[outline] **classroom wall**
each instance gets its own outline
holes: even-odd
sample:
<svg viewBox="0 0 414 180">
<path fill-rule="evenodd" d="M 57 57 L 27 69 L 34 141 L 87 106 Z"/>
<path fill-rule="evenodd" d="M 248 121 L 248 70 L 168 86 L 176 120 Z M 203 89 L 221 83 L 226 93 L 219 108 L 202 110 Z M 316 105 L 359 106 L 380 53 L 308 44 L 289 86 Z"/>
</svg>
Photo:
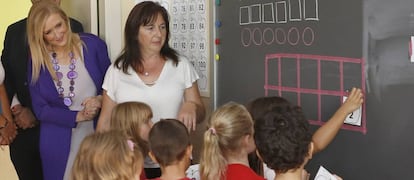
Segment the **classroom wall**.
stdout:
<svg viewBox="0 0 414 180">
<path fill-rule="evenodd" d="M 71 17 L 81 22 L 84 28 L 84 31 L 90 33 L 97 35 L 98 35 L 98 0 L 61 0 L 61 6 L 64 11 Z"/>
<path fill-rule="evenodd" d="M 14 22 L 27 16 L 27 14 L 30 8 L 31 4 L 30 0 L 21 0 L 17 1 L 1 1 L 0 4 L 0 15 L 1 19 L 0 24 L 0 38 L 1 42 L 0 49 L 3 49 L 3 42 L 5 33 L 8 26 L 9 25 Z"/>
<path fill-rule="evenodd" d="M 4 38 L 8 25 L 27 16 L 27 14 L 30 8 L 31 4 L 30 0 L 21 0 L 17 1 L 0 1 L 0 15 L 1 19 L 0 24 L 0 49 L 3 50 L 3 44 Z M 8 146 L 1 148 L 0 151 L 0 179 L 17 180 L 18 178 L 15 171 L 13 166 L 10 161 L 9 150 Z"/>
</svg>

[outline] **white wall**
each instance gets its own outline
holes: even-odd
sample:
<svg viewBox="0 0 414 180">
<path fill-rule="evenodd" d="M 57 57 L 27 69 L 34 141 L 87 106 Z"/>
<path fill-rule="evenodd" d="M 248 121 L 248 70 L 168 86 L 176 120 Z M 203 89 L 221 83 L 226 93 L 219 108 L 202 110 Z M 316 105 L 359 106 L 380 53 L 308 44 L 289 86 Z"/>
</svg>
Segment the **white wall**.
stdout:
<svg viewBox="0 0 414 180">
<path fill-rule="evenodd" d="M 62 0 L 61 2 L 61 6 L 69 16 L 76 19 L 82 23 L 85 31 L 86 32 L 92 33 L 98 35 L 98 9 L 97 5 L 98 1 L 96 0 Z"/>
</svg>

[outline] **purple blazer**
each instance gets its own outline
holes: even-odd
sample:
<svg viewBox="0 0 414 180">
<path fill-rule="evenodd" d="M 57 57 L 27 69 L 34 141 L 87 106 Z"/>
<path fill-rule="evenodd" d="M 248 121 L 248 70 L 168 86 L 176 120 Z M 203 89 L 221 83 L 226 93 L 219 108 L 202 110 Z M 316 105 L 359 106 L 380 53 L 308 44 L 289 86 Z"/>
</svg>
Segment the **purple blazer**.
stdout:
<svg viewBox="0 0 414 180">
<path fill-rule="evenodd" d="M 64 105 L 62 99 L 60 98 L 51 75 L 47 70 L 42 68 L 40 72 L 38 81 L 34 84 L 30 83 L 29 87 L 32 100 L 33 111 L 40 122 L 40 150 L 42 161 L 44 176 L 45 180 L 52 179 L 50 180 L 63 179 L 65 169 L 69 154 L 70 148 L 72 128 L 76 127 L 76 116 L 78 111 L 71 111 L 68 107 Z M 86 49 L 84 46 L 83 49 L 84 61 L 86 69 L 94 82 L 98 94 L 102 94 L 102 83 L 107 69 L 111 63 L 108 54 L 106 43 L 95 35 L 84 33 L 80 33 L 80 38 L 85 43 Z M 32 66 L 31 59 L 28 65 L 28 82 L 31 82 L 32 71 L 31 64 Z M 97 117 L 93 122 L 96 126 Z"/>
</svg>

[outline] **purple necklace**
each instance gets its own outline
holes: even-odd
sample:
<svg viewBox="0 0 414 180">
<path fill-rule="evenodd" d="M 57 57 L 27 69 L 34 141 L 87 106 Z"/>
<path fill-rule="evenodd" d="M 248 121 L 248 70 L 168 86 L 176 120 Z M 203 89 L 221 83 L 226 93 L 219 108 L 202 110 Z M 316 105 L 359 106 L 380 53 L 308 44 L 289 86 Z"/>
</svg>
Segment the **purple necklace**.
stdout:
<svg viewBox="0 0 414 180">
<path fill-rule="evenodd" d="M 57 88 L 58 93 L 60 98 L 63 98 L 63 102 L 66 106 L 70 107 L 73 103 L 73 102 L 72 98 L 76 96 L 75 95 L 74 91 L 75 87 L 74 88 L 75 83 L 74 79 L 78 78 L 78 74 L 75 70 L 76 66 L 76 60 L 74 57 L 73 51 L 69 53 L 70 60 L 69 71 L 66 75 L 67 77 L 70 81 L 69 91 L 68 96 L 64 96 L 64 88 L 62 87 L 62 83 L 63 73 L 59 71 L 60 67 L 58 63 L 58 60 L 56 59 L 57 55 L 54 51 L 52 54 L 52 60 L 53 68 L 57 77 L 58 81 L 56 82 Z"/>
</svg>

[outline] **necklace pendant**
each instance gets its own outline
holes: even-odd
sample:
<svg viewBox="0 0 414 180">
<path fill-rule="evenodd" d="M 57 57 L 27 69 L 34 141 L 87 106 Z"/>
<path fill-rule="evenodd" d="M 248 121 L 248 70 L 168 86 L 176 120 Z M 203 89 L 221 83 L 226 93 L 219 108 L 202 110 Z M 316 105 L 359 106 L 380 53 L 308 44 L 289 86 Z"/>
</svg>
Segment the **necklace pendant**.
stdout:
<svg viewBox="0 0 414 180">
<path fill-rule="evenodd" d="M 57 80 L 56 84 L 58 93 L 60 98 L 64 99 L 63 100 L 64 105 L 68 107 L 72 105 L 74 103 L 73 102 L 72 98 L 75 97 L 75 92 L 74 94 L 75 86 L 74 88 L 75 83 L 74 79 L 78 78 L 78 74 L 75 70 L 76 66 L 76 60 L 74 57 L 73 51 L 69 53 L 69 57 L 71 58 L 69 67 L 69 71 L 66 75 L 67 77 L 70 81 L 69 91 L 68 96 L 64 97 L 64 89 L 62 86 L 63 73 L 59 71 L 60 67 L 58 63 L 58 60 L 56 59 L 57 55 L 54 51 L 51 56 L 52 56 L 52 61 L 53 69 L 55 70 L 55 74 L 57 78 Z"/>
<path fill-rule="evenodd" d="M 64 97 L 63 100 L 64 104 L 69 107 L 70 106 L 71 106 L 73 102 L 72 101 L 71 97 Z"/>
<path fill-rule="evenodd" d="M 149 76 L 149 73 L 148 72 L 144 72 L 144 76 Z"/>
</svg>

